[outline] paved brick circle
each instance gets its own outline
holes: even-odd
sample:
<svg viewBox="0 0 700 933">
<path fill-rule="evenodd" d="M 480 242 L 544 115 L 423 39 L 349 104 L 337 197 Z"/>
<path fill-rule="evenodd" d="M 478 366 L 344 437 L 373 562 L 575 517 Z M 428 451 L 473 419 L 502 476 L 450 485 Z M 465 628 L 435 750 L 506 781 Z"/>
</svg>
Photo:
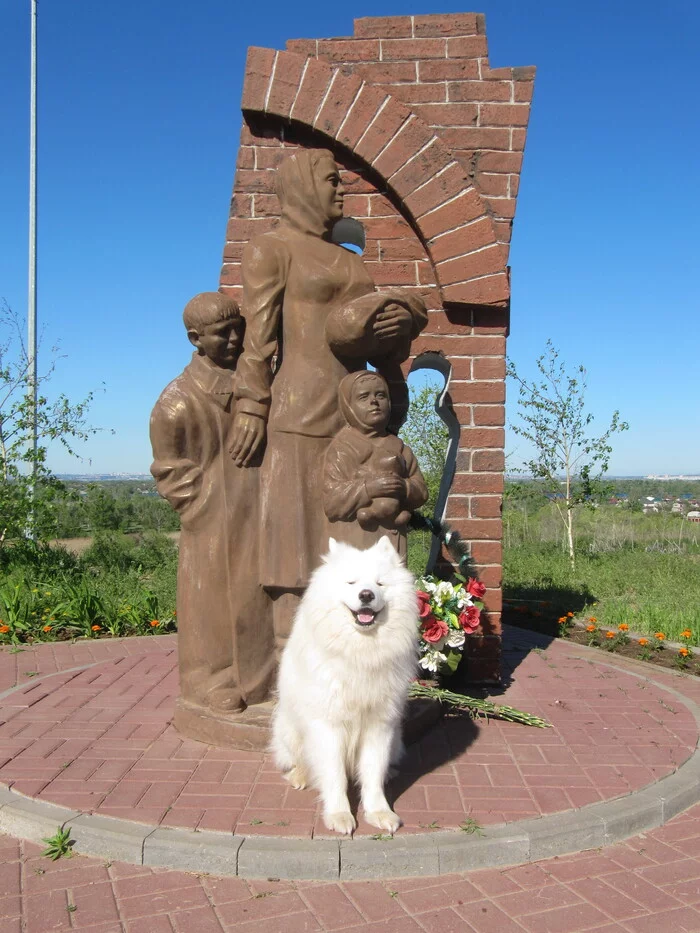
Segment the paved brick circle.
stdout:
<svg viewBox="0 0 700 933">
<path fill-rule="evenodd" d="M 269 865 L 281 849 L 303 853 L 313 838 L 317 854 L 327 850 L 329 872 L 337 871 L 338 840 L 324 831 L 315 792 L 289 789 L 265 754 L 213 748 L 179 737 L 170 724 L 177 687 L 176 642 L 171 637 L 37 647 L 33 653 L 37 671 L 17 669 L 18 686 L 0 695 L 0 780 L 13 796 L 3 798 L 4 808 L 23 795 L 37 802 L 67 808 L 82 821 L 104 817 L 136 825 L 134 839 L 151 833 L 150 848 L 209 841 L 255 839 Z M 699 736 L 692 698 L 696 684 L 668 675 L 640 674 L 638 666 L 556 641 L 543 650 L 530 635 L 511 631 L 507 650 L 510 684 L 496 700 L 539 714 L 554 724 L 546 731 L 498 721 L 474 723 L 464 716 L 450 717 L 410 749 L 401 774 L 391 786 L 396 808 L 406 824 L 390 846 L 394 858 L 415 838 L 406 851 L 407 860 L 434 835 L 436 848 L 451 830 L 455 842 L 466 838 L 458 829 L 467 820 L 504 845 L 525 826 L 545 827 L 538 817 L 571 813 L 597 814 L 591 807 L 620 797 L 623 807 L 643 789 L 674 773 L 693 753 Z M 361 853 L 356 842 L 370 841 L 377 831 L 361 821 L 352 848 L 344 850 L 347 865 Z M 664 819 L 657 798 L 644 812 L 654 826 Z M 6 651 L 0 655 L 0 678 L 9 659 Z M 682 686 L 689 695 L 685 702 L 675 688 Z"/>
</svg>

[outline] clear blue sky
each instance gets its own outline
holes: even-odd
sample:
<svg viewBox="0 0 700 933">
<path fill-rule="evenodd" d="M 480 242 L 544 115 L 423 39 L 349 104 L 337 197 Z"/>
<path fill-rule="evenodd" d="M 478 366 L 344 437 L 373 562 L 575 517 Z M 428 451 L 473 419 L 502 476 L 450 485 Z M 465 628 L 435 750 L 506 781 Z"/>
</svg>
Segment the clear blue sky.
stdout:
<svg viewBox="0 0 700 933">
<path fill-rule="evenodd" d="M 182 307 L 194 293 L 217 288 L 240 126 L 240 92 L 247 45 L 283 48 L 287 38 L 351 35 L 353 17 L 464 11 L 469 7 L 431 0 L 342 4 L 302 0 L 297 3 L 166 0 L 39 0 L 39 316 L 47 347 L 58 339 L 65 354 L 51 386 L 75 399 L 105 383 L 93 406 L 93 422 L 116 433 L 98 435 L 83 451 L 91 462 L 80 464 L 55 451 L 49 464 L 59 472 L 147 471 L 150 461 L 147 427 L 150 410 L 163 386 L 186 364 L 190 352 L 179 320 Z M 513 292 L 509 355 L 526 375 L 550 336 L 566 359 L 588 367 L 590 406 L 602 431 L 614 407 L 630 422 L 630 431 L 617 440 L 610 470 L 618 474 L 700 472 L 698 245 L 699 110 L 697 105 L 699 10 L 696 0 L 563 2 L 559 0 L 486 0 L 473 9 L 485 13 L 492 67 L 537 64 L 538 71 L 511 253 Z M 0 181 L 0 295 L 21 313 L 26 307 L 30 0 L 5 0 L 0 9 L 0 124 L 3 136 Z M 512 436 L 507 443 L 514 463 L 523 452 Z"/>
</svg>

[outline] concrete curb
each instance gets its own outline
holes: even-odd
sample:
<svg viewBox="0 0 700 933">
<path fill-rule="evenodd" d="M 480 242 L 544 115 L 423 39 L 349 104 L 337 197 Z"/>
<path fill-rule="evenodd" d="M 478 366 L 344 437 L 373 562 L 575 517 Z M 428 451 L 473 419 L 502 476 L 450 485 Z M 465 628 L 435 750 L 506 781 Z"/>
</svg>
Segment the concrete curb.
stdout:
<svg viewBox="0 0 700 933">
<path fill-rule="evenodd" d="M 700 800 L 700 752 L 698 748 L 673 774 L 627 796 L 537 818 L 486 827 L 482 834 L 467 834 L 457 830 L 401 836 L 386 840 L 368 838 L 303 840 L 286 837 L 242 836 L 213 831 L 194 831 L 156 827 L 125 820 L 76 812 L 64 807 L 28 798 L 0 784 L 0 832 L 39 843 L 56 832 L 56 827 L 70 826 L 76 853 L 136 864 L 246 878 L 348 880 L 437 875 L 519 864 L 613 844 L 638 833 L 656 828 Z M 645 673 L 624 669 L 628 674 L 652 682 L 690 710 L 700 731 L 700 705 Z M 587 660 L 593 654 L 599 666 L 616 669 L 616 664 L 600 660 L 598 650 L 575 645 L 573 654 Z"/>
</svg>

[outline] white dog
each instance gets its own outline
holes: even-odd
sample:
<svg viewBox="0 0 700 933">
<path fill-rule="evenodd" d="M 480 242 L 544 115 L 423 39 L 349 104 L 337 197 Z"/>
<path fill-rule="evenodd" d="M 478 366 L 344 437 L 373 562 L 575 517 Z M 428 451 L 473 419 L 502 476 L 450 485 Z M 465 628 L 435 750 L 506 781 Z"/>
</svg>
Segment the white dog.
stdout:
<svg viewBox="0 0 700 933">
<path fill-rule="evenodd" d="M 411 679 L 415 676 L 417 657 L 417 600 L 412 577 L 386 536 L 365 551 L 329 539 L 330 551 L 313 575 L 296 614 L 293 628 L 281 660 L 278 687 L 278 702 L 273 716 L 272 747 L 276 762 L 294 788 L 302 788 L 311 783 L 320 790 L 325 824 L 330 830 L 351 835 L 356 825 L 347 796 L 348 776 L 356 778 L 361 788 L 361 799 L 367 822 L 391 834 L 402 824 L 387 802 L 383 788 L 390 768 L 402 755 L 401 723 Z"/>
</svg>

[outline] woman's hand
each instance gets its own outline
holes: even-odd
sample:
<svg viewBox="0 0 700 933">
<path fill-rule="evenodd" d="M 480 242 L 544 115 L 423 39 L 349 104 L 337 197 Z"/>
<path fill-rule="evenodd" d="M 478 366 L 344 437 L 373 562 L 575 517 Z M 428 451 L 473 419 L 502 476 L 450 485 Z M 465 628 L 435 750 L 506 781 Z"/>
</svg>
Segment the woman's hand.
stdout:
<svg viewBox="0 0 700 933">
<path fill-rule="evenodd" d="M 412 330 L 412 315 L 407 309 L 396 303 L 390 302 L 376 316 L 373 327 L 374 334 L 380 340 L 392 340 L 398 337 L 410 337 Z"/>
<path fill-rule="evenodd" d="M 233 440 L 229 449 L 229 453 L 237 466 L 242 467 L 249 465 L 265 442 L 266 432 L 266 423 L 262 417 L 245 413 L 240 413 L 235 416 L 233 428 Z"/>
</svg>

